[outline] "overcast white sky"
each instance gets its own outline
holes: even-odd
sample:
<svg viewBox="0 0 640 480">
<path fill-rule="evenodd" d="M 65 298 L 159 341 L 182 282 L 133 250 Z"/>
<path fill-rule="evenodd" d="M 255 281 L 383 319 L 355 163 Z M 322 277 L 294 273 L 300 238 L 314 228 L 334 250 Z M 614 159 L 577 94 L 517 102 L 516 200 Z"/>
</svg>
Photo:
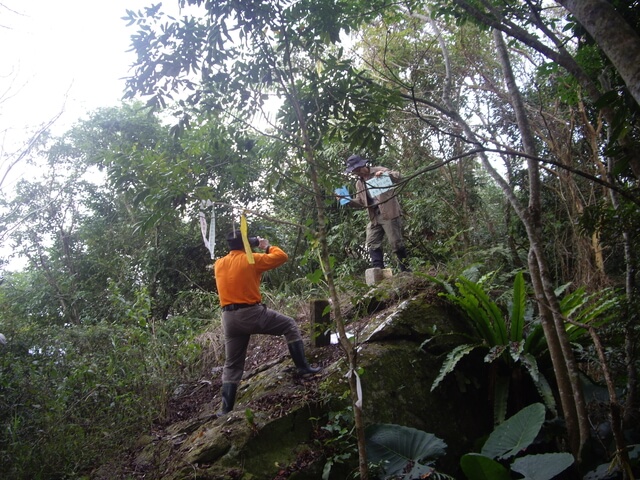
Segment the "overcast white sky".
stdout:
<svg viewBox="0 0 640 480">
<path fill-rule="evenodd" d="M 136 11 L 160 2 L 152 0 L 0 0 L 0 150 L 9 150 L 27 139 L 31 131 L 64 110 L 54 129 L 55 134 L 62 133 L 87 112 L 99 108 L 118 104 L 123 96 L 124 80 L 134 59 L 133 53 L 129 52 L 130 36 L 136 31 L 135 27 L 128 27 L 122 18 L 128 9 Z M 164 0 L 163 9 L 171 8 L 176 12 L 178 0 Z"/>
</svg>

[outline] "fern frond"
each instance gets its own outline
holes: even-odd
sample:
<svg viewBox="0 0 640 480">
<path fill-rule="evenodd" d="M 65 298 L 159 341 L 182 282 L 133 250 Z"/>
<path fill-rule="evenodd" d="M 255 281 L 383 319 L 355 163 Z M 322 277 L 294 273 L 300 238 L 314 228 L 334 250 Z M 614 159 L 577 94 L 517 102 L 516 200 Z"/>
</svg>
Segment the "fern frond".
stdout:
<svg viewBox="0 0 640 480">
<path fill-rule="evenodd" d="M 521 358 L 521 362 L 524 366 L 532 379 L 537 390 L 544 404 L 554 417 L 558 415 L 556 403 L 551 386 L 542 373 L 540 373 L 537 362 L 534 356 L 530 354 L 523 354 Z"/>
<path fill-rule="evenodd" d="M 502 313 L 496 304 L 491 300 L 486 292 L 477 284 L 461 276 L 459 281 L 463 288 L 459 287 L 461 294 L 468 298 L 474 298 L 476 307 L 482 315 L 482 320 L 488 324 L 486 326 L 492 333 L 491 337 L 485 339 L 491 341 L 490 345 L 501 344 L 506 344 L 508 340 L 506 329 L 506 324 Z"/>
<path fill-rule="evenodd" d="M 452 372 L 455 368 L 457 364 L 461 359 L 472 351 L 480 346 L 476 344 L 472 345 L 467 344 L 465 345 L 459 345 L 449 352 L 440 370 L 440 371 L 431 388 L 432 392 L 439 385 L 446 375 Z"/>
<path fill-rule="evenodd" d="M 547 346 L 546 339 L 544 335 L 544 331 L 541 323 L 536 323 L 526 337 L 524 347 L 524 352 L 535 355 L 535 356 L 539 356 L 546 350 Z"/>
<path fill-rule="evenodd" d="M 561 303 L 561 312 L 568 318 L 573 318 L 576 322 L 597 327 L 606 324 L 611 318 L 611 310 L 619 305 L 619 299 L 614 290 L 608 289 L 589 295 L 588 296 L 582 288 L 569 295 Z M 570 341 L 574 342 L 579 338 L 586 333 L 584 328 L 574 325 L 568 324 L 566 328 Z"/>
<path fill-rule="evenodd" d="M 505 421 L 507 411 L 510 382 L 510 378 L 507 376 L 497 376 L 494 388 L 494 425 L 499 425 Z"/>
<path fill-rule="evenodd" d="M 601 317 L 608 311 L 619 304 L 619 299 L 612 290 L 605 290 L 596 294 L 590 295 L 587 299 L 588 305 L 575 316 L 577 322 L 590 324 Z M 601 318 L 597 325 L 600 325 L 606 322 L 606 318 Z"/>
<path fill-rule="evenodd" d="M 560 300 L 560 307 L 562 314 L 568 317 L 572 316 L 575 311 L 583 305 L 585 304 L 587 295 L 584 287 L 580 287 L 574 291 L 569 293 Z"/>
</svg>

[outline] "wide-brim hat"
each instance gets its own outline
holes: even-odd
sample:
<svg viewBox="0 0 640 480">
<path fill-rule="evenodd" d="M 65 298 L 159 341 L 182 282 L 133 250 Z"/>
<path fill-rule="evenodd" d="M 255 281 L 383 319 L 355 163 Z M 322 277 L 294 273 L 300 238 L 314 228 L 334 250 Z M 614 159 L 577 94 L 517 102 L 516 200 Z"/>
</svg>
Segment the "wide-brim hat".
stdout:
<svg viewBox="0 0 640 480">
<path fill-rule="evenodd" d="M 359 156 L 354 154 L 349 157 L 346 161 L 346 166 L 345 173 L 352 173 L 355 169 L 363 167 L 367 165 L 369 161 Z"/>
</svg>

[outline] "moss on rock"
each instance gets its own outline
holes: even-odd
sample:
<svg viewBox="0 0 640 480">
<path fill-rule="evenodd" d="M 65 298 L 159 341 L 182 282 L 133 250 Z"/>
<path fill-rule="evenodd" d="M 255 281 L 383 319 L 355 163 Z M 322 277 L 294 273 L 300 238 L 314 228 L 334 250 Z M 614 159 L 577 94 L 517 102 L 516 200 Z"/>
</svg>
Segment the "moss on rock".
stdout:
<svg viewBox="0 0 640 480">
<path fill-rule="evenodd" d="M 235 410 L 220 419 L 211 415 L 167 427 L 163 438 L 147 443 L 138 454 L 140 464 L 158 474 L 147 478 L 179 480 L 188 478 L 240 480 L 273 480 L 277 478 L 321 480 L 324 463 L 323 454 L 332 455 L 322 447 L 331 444 L 331 439 L 318 439 L 318 432 L 326 424 L 329 412 L 349 411 L 351 404 L 346 362 L 342 357 L 326 366 L 321 374 L 309 380 L 296 379 L 291 361 L 285 354 L 259 369 L 249 373 L 240 386 Z M 484 372 L 482 359 L 473 358 L 465 359 L 464 368 L 465 378 L 450 375 L 432 393 L 431 388 L 443 362 L 445 353 L 462 340 L 466 325 L 432 291 L 413 294 L 396 305 L 368 318 L 365 326 L 359 332 L 358 364 L 361 374 L 364 419 L 367 424 L 392 423 L 413 427 L 436 435 L 448 443 L 447 456 L 441 464 L 444 472 L 455 473 L 460 455 L 470 451 L 474 440 L 491 430 L 491 415 L 485 392 L 478 388 L 462 389 L 461 385 L 476 385 Z M 355 465 L 348 463 L 343 466 L 336 466 L 332 479 L 342 479 Z M 322 359 L 322 349 L 316 349 L 317 358 Z M 400 295 L 395 291 L 388 294 L 391 299 Z M 278 476 L 284 471 L 287 476 Z"/>
</svg>

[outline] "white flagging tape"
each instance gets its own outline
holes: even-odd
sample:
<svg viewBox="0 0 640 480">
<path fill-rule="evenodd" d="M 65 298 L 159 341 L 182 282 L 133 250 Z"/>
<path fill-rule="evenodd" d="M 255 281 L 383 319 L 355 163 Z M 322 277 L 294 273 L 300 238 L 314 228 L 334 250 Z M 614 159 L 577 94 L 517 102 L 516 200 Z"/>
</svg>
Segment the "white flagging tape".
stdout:
<svg viewBox="0 0 640 480">
<path fill-rule="evenodd" d="M 199 218 L 201 230 L 203 241 L 206 247 L 209 251 L 212 259 L 214 258 L 215 240 L 215 208 L 213 202 L 209 201 L 205 204 L 204 200 L 201 204 L 201 209 L 199 214 Z M 207 232 L 207 222 L 205 214 L 203 210 L 211 206 L 211 220 L 208 235 Z"/>
<path fill-rule="evenodd" d="M 355 370 L 351 369 L 348 369 L 350 370 L 346 373 L 345 377 L 349 378 L 353 375 L 355 375 L 356 379 L 356 384 L 357 400 L 355 404 L 356 407 L 361 408 L 362 408 L 362 397 L 363 399 L 362 391 L 361 380 L 358 374 Z"/>
<path fill-rule="evenodd" d="M 216 225 L 215 218 L 215 208 L 212 204 L 211 209 L 211 214 L 209 234 L 209 249 L 212 260 L 214 258 L 215 242 L 215 229 Z"/>
<path fill-rule="evenodd" d="M 208 238 L 207 237 L 207 221 L 205 215 L 203 211 L 199 211 L 199 216 L 200 226 L 204 244 L 209 251 L 211 251 L 210 243 Z"/>
</svg>

